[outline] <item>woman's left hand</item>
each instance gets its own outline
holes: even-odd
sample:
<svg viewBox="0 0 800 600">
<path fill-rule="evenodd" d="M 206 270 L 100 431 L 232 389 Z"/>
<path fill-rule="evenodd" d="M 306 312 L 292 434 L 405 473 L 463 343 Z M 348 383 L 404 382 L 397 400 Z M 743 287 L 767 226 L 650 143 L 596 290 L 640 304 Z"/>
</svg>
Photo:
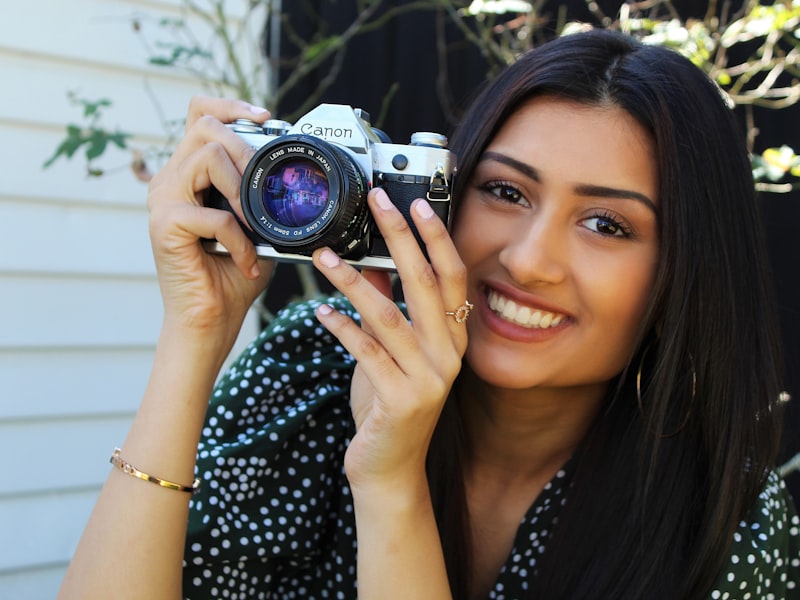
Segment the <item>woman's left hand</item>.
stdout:
<svg viewBox="0 0 800 600">
<path fill-rule="evenodd" d="M 361 316 L 362 327 L 326 306 L 320 307 L 317 318 L 334 334 L 357 361 L 351 388 L 351 404 L 357 432 L 347 451 L 345 462 L 347 474 L 355 493 L 360 489 L 406 492 L 415 482 L 426 487 L 425 462 L 431 437 L 453 382 L 460 369 L 467 342 L 466 326 L 444 313 L 465 303 L 466 270 L 453 244 L 445 225 L 425 200 L 415 200 L 411 212 L 430 259 L 426 259 L 404 217 L 389 199 L 384 190 L 377 188 L 369 193 L 369 204 L 376 222 L 388 245 L 400 278 L 410 320 L 405 317 L 392 298 L 389 273 L 366 270 L 360 272 L 327 249 L 316 251 L 314 264 L 352 303 Z"/>
</svg>

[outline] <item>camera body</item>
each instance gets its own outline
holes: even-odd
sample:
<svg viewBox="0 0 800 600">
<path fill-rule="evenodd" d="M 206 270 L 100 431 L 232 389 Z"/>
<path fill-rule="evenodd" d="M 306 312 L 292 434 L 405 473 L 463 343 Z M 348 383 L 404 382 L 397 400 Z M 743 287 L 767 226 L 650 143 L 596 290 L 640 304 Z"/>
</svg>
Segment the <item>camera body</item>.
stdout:
<svg viewBox="0 0 800 600">
<path fill-rule="evenodd" d="M 243 229 L 254 243 L 259 255 L 289 262 L 308 262 L 314 249 L 327 245 L 350 264 L 393 271 L 395 267 L 382 236 L 373 221 L 366 202 L 367 192 L 374 186 L 382 186 L 416 233 L 410 214 L 411 203 L 418 197 L 426 198 L 445 224 L 449 223 L 452 181 L 456 168 L 456 156 L 446 148 L 447 140 L 441 133 L 414 132 L 409 145 L 392 144 L 381 131 L 371 127 L 368 113 L 346 105 L 322 104 L 305 114 L 295 125 L 273 119 L 262 125 L 240 119 L 228 126 L 257 150 L 243 173 L 240 196 L 246 224 Z M 212 187 L 205 196 L 205 206 L 232 211 L 227 199 Z M 210 252 L 226 253 L 225 248 L 213 239 L 204 244 Z"/>
</svg>

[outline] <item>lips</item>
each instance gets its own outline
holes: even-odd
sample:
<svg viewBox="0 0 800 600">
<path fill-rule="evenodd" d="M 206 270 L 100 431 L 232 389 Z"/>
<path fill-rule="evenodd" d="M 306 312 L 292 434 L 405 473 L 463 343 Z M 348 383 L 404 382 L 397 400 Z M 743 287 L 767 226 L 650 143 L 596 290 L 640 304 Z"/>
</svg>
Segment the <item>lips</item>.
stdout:
<svg viewBox="0 0 800 600">
<path fill-rule="evenodd" d="M 520 304 L 494 290 L 488 290 L 488 307 L 504 320 L 511 322 L 522 327 L 533 329 L 545 329 L 557 327 L 567 316 Z"/>
</svg>

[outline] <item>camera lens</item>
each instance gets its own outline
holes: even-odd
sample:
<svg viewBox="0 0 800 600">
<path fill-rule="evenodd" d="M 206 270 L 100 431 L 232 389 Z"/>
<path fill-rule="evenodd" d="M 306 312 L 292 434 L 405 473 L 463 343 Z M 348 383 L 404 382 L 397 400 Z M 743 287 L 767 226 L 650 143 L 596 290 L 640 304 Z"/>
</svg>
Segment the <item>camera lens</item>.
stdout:
<svg viewBox="0 0 800 600">
<path fill-rule="evenodd" d="M 283 162 L 269 175 L 262 189 L 263 205 L 276 222 L 289 227 L 298 227 L 308 225 L 320 216 L 328 202 L 329 191 L 327 179 L 321 169 L 315 164 L 307 160 L 297 160 Z"/>
<path fill-rule="evenodd" d="M 248 223 L 256 234 L 280 252 L 310 255 L 317 247 L 328 246 L 343 257 L 358 259 L 367 253 L 369 244 L 368 208 L 366 202 L 368 182 L 361 168 L 342 148 L 318 138 L 306 135 L 284 135 L 266 144 L 259 149 L 249 163 L 242 181 L 242 209 Z"/>
</svg>

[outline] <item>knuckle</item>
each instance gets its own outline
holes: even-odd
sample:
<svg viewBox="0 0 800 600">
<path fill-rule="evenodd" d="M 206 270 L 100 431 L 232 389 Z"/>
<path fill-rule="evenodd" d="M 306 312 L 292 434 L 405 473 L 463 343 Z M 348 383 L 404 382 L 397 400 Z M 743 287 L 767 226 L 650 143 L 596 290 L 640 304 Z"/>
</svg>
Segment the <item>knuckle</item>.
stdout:
<svg viewBox="0 0 800 600">
<path fill-rule="evenodd" d="M 362 276 L 357 270 L 353 269 L 346 269 L 341 281 L 341 285 L 346 288 L 352 288 L 360 284 L 363 280 Z"/>
<path fill-rule="evenodd" d="M 391 232 L 399 234 L 411 234 L 411 229 L 409 224 L 405 217 L 397 213 L 394 218 L 388 223 L 388 227 Z"/>
<path fill-rule="evenodd" d="M 463 262 L 459 260 L 456 265 L 453 266 L 452 270 L 451 277 L 456 284 L 466 284 L 467 280 L 467 270 L 466 266 Z"/>
<path fill-rule="evenodd" d="M 235 232 L 240 229 L 240 228 L 232 213 L 223 210 L 213 209 L 209 211 L 209 219 L 212 220 L 215 229 L 222 230 L 230 230 Z"/>
<path fill-rule="evenodd" d="M 379 357 L 382 353 L 382 346 L 371 336 L 364 336 L 359 343 L 359 355 L 366 357 Z"/>
<path fill-rule="evenodd" d="M 190 115 L 200 113 L 202 112 L 202 106 L 205 104 L 206 98 L 205 96 L 196 94 L 191 97 L 188 104 L 188 112 Z"/>
<path fill-rule="evenodd" d="M 384 302 L 379 315 L 380 323 L 387 328 L 394 329 L 398 328 L 406 324 L 405 318 L 397 308 L 395 304 L 391 302 Z"/>
<path fill-rule="evenodd" d="M 433 268 L 429 263 L 426 263 L 421 266 L 417 274 L 417 279 L 420 285 L 427 289 L 437 289 L 439 284 L 436 273 Z"/>
<path fill-rule="evenodd" d="M 209 114 L 204 114 L 198 118 L 196 122 L 196 127 L 203 130 L 209 130 L 215 128 L 220 122 L 217 118 Z"/>
<path fill-rule="evenodd" d="M 448 358 L 442 360 L 443 370 L 449 379 L 454 380 L 462 368 L 462 360 L 460 355 L 456 354 L 451 354 Z"/>
<path fill-rule="evenodd" d="M 426 410 L 430 407 L 439 408 L 441 405 L 442 399 L 446 397 L 449 392 L 450 387 L 446 380 L 438 376 L 432 376 L 425 379 L 422 389 L 425 398 L 427 399 L 419 409 Z"/>
</svg>

